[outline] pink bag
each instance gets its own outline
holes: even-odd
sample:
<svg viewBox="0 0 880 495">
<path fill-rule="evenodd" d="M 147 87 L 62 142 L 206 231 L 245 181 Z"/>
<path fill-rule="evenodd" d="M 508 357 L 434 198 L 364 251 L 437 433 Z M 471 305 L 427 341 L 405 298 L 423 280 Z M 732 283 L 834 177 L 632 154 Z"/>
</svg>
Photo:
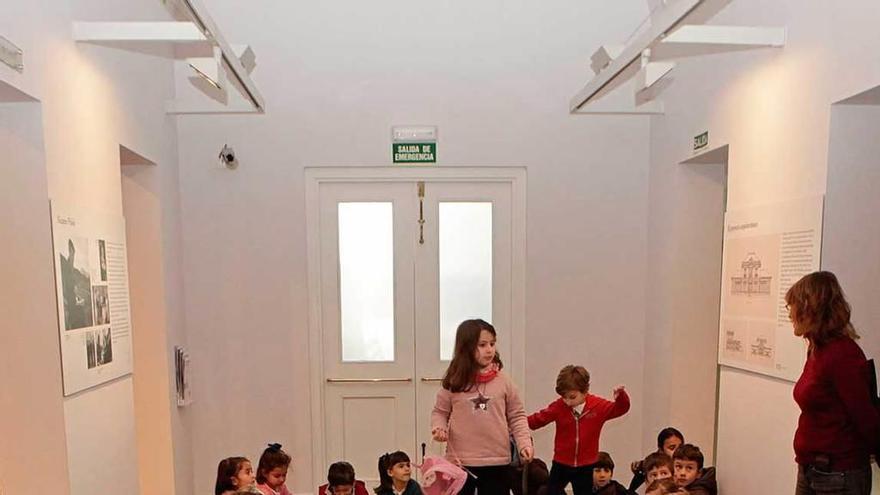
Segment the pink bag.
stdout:
<svg viewBox="0 0 880 495">
<path fill-rule="evenodd" d="M 456 495 L 464 486 L 468 475 L 465 470 L 442 457 L 438 456 L 426 456 L 419 467 L 422 475 L 422 490 L 425 495 Z"/>
</svg>

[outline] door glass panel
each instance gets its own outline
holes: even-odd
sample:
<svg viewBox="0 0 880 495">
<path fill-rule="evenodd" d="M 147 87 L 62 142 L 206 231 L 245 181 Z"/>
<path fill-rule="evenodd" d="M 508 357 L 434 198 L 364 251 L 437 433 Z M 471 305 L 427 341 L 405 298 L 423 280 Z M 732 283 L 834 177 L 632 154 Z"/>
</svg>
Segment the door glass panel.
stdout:
<svg viewBox="0 0 880 495">
<path fill-rule="evenodd" d="M 394 291 L 393 208 L 391 202 L 347 202 L 338 204 L 340 296 L 342 347 L 342 362 L 373 362 L 394 361 Z"/>
<path fill-rule="evenodd" d="M 457 327 L 460 322 L 466 319 L 480 318 L 491 322 L 492 314 L 492 202 L 439 202 L 439 266 L 440 320 L 440 359 L 451 360 Z"/>
</svg>

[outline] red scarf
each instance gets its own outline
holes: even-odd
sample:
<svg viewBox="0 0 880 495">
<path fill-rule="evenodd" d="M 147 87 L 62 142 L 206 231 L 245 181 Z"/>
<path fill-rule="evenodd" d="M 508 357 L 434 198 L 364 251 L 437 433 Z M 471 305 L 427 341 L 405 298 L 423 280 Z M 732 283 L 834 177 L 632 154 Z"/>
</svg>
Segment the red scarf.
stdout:
<svg viewBox="0 0 880 495">
<path fill-rule="evenodd" d="M 478 372 L 476 379 L 476 383 L 480 384 L 483 383 L 487 383 L 494 379 L 498 374 L 499 370 L 497 364 L 493 362 L 486 370 Z"/>
</svg>

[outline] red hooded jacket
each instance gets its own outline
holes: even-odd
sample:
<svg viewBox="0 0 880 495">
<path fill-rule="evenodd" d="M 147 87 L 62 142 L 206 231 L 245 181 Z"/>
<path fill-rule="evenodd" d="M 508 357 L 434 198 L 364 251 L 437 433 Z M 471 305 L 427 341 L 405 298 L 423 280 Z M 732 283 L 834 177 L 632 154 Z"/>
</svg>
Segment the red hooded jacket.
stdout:
<svg viewBox="0 0 880 495">
<path fill-rule="evenodd" d="M 530 429 L 536 430 L 552 422 L 556 423 L 554 454 L 553 461 L 571 467 L 587 466 L 596 462 L 598 457 L 600 432 L 606 421 L 626 414 L 630 407 L 630 399 L 625 391 L 621 391 L 614 402 L 587 393 L 583 413 L 576 419 L 572 408 L 566 405 L 562 398 L 557 399 L 546 408 L 529 416 L 528 421 Z"/>
</svg>

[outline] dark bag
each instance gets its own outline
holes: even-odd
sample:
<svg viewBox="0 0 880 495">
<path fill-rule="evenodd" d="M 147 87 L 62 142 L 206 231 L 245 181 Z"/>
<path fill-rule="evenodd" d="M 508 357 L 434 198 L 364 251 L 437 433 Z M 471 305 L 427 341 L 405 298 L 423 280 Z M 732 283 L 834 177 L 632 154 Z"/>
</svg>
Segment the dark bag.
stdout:
<svg viewBox="0 0 880 495">
<path fill-rule="evenodd" d="M 874 359 L 870 359 L 867 361 L 868 369 L 869 391 L 871 400 L 873 404 L 880 414 L 880 395 L 878 395 L 878 391 L 877 374 Z M 874 459 L 880 468 L 880 452 L 874 452 Z M 876 443 L 880 443 L 880 439 L 878 439 Z"/>
<path fill-rule="evenodd" d="M 870 395 L 872 402 L 876 407 L 880 408 L 880 396 L 878 396 L 877 379 L 877 374 L 874 359 L 870 359 L 866 362 L 868 363 L 869 383 L 869 389 Z"/>
<path fill-rule="evenodd" d="M 513 495 L 542 495 L 546 490 L 546 485 L 549 479 L 549 471 L 545 462 L 540 459 L 536 458 L 529 463 L 519 467 L 508 467 L 508 485 Z"/>
<path fill-rule="evenodd" d="M 516 441 L 512 435 L 509 436 L 510 450 L 510 466 L 515 467 L 519 467 L 523 464 Z"/>
</svg>

